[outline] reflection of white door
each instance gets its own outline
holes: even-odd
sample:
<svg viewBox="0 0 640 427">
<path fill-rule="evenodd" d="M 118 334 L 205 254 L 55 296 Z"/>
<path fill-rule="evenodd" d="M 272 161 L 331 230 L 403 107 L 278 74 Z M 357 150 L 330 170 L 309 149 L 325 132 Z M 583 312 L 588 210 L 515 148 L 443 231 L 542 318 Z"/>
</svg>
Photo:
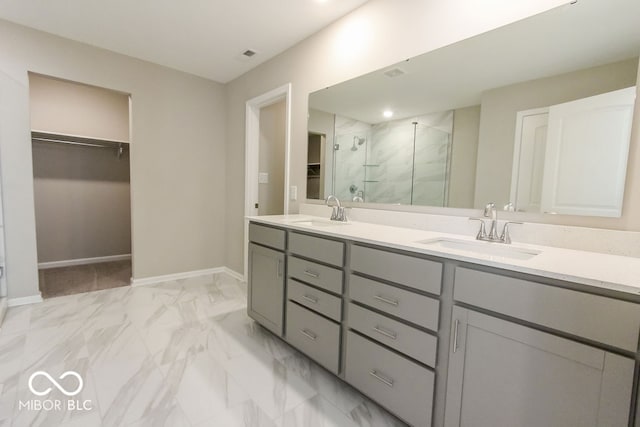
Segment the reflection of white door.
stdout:
<svg viewBox="0 0 640 427">
<path fill-rule="evenodd" d="M 514 158 L 510 199 L 518 212 L 540 212 L 540 208 L 544 167 L 544 160 L 546 145 L 548 114 L 548 108 L 537 109 L 518 112 L 516 122 L 516 138 L 514 148 Z"/>
<path fill-rule="evenodd" d="M 617 217 L 621 215 L 632 119 L 636 88 L 632 87 L 549 107 L 549 117 L 541 207 L 543 212 L 550 212 L 564 214 Z"/>
</svg>

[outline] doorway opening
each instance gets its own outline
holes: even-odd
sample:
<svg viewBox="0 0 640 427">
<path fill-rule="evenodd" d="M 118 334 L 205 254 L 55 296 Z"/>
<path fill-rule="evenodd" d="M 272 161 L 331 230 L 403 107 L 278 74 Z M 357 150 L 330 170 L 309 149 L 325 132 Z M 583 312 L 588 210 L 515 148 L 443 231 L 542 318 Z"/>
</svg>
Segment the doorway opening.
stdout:
<svg viewBox="0 0 640 427">
<path fill-rule="evenodd" d="M 285 206 L 284 201 L 286 197 L 284 189 L 285 161 L 286 101 L 283 99 L 261 108 L 259 112 L 259 122 L 260 136 L 259 140 L 258 183 L 258 215 L 281 215 L 285 213 Z"/>
<path fill-rule="evenodd" d="M 245 216 L 253 216 L 260 215 L 260 189 L 261 181 L 271 181 L 271 176 L 268 171 L 266 176 L 261 174 L 261 124 L 266 115 L 275 118 L 274 123 L 278 121 L 277 117 L 284 115 L 284 148 L 280 155 L 284 157 L 281 168 L 283 176 L 282 183 L 278 185 L 281 196 L 282 213 L 289 214 L 289 202 L 297 200 L 297 188 L 290 186 L 290 151 L 291 117 L 291 101 L 292 85 L 288 83 L 257 97 L 250 99 L 246 104 L 245 149 Z M 244 223 L 244 277 L 247 278 L 248 256 L 248 221 Z M 272 192 L 277 192 L 278 188 L 268 188 Z M 264 108 L 274 106 L 273 111 Z M 284 102 L 284 111 L 282 107 L 282 102 Z"/>
<path fill-rule="evenodd" d="M 30 73 L 29 83 L 36 234 L 40 291 L 44 299 L 48 298 L 130 285 L 132 275 L 130 169 L 129 145 L 130 141 L 130 96 L 125 93 Z"/>
</svg>

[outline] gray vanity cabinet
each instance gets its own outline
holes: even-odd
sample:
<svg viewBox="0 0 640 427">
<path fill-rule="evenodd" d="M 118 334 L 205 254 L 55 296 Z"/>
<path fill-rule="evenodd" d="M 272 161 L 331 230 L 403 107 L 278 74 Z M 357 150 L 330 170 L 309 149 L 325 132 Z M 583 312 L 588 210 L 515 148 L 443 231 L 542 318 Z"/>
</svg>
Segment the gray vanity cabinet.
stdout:
<svg viewBox="0 0 640 427">
<path fill-rule="evenodd" d="M 640 305 L 637 300 L 612 292 L 606 293 L 576 284 L 531 275 L 428 256 L 313 233 L 249 223 L 248 315 L 413 427 L 490 427 L 507 426 L 530 427 L 549 426 L 640 427 L 640 406 L 635 403 L 640 394 L 633 392 L 640 341 Z"/>
<path fill-rule="evenodd" d="M 441 292 L 443 263 L 379 247 L 375 248 L 353 244 L 351 248 L 350 267 L 347 295 L 349 302 L 346 308 L 345 361 L 345 380 L 415 427 L 432 426 L 436 363 L 438 347 L 438 335 L 440 304 L 438 296 Z"/>
<path fill-rule="evenodd" d="M 278 229 L 250 224 L 248 259 L 249 266 L 248 271 L 249 276 L 248 303 L 247 311 L 250 316 L 277 335 L 282 336 L 283 332 L 284 291 L 285 277 L 285 231 Z"/>
<path fill-rule="evenodd" d="M 285 340 L 336 375 L 340 373 L 340 357 L 341 347 L 340 343 L 342 310 L 343 275 L 345 243 L 327 238 L 289 231 L 288 236 L 287 276 Z"/>
<path fill-rule="evenodd" d="M 454 307 L 446 404 L 445 425 L 484 427 L 507 426 L 593 426 L 622 427 L 628 425 L 634 368 L 634 360 L 613 353 L 461 307 Z"/>
</svg>

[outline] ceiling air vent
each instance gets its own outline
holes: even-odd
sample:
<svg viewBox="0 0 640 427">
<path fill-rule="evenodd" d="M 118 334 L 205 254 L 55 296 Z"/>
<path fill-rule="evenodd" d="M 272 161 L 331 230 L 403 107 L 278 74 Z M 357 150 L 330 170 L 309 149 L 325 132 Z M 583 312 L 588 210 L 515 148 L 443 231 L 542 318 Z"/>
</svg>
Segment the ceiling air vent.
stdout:
<svg viewBox="0 0 640 427">
<path fill-rule="evenodd" d="M 248 58 L 250 58 L 256 54 L 256 52 L 252 50 L 248 49 L 242 53 L 242 55 Z"/>
<path fill-rule="evenodd" d="M 406 73 L 401 69 L 396 67 L 388 70 L 384 72 L 384 75 L 390 78 L 399 77 L 397 76 L 403 75 Z"/>
</svg>

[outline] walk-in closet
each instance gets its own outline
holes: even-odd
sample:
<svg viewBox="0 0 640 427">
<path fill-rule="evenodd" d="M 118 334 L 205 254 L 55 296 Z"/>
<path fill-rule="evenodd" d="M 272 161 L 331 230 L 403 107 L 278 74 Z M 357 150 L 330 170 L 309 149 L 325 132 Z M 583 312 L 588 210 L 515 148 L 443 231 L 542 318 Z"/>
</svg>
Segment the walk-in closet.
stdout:
<svg viewBox="0 0 640 427">
<path fill-rule="evenodd" d="M 66 295 L 129 285 L 132 274 L 131 251 L 130 162 L 129 156 L 130 130 L 130 101 L 129 94 L 30 73 L 29 79 L 36 230 L 40 292 L 44 298 Z"/>
</svg>

